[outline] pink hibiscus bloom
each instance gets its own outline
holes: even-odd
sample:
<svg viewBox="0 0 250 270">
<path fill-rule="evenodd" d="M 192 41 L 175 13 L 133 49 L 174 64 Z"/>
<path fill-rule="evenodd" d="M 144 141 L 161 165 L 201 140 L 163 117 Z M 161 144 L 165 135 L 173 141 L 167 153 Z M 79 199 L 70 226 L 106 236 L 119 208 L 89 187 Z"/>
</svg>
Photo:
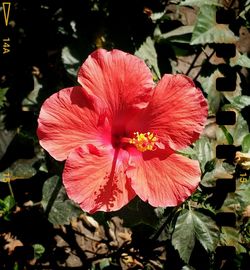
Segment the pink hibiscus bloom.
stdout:
<svg viewBox="0 0 250 270">
<path fill-rule="evenodd" d="M 41 146 L 49 152 L 51 156 L 60 161 L 66 160 L 63 176 L 63 182 L 69 197 L 80 205 L 83 210 L 92 213 L 99 210 L 106 211 L 113 211 L 121 208 L 137 195 L 144 201 L 148 201 L 152 206 L 159 207 L 176 206 L 189 197 L 195 191 L 200 180 L 200 171 L 198 161 L 192 160 L 175 153 L 176 150 L 184 148 L 196 140 L 202 132 L 207 115 L 207 103 L 200 90 L 196 88 L 192 80 L 184 75 L 164 75 L 156 87 L 153 81 L 151 72 L 141 59 L 118 50 L 107 51 L 103 49 L 98 49 L 90 55 L 80 68 L 78 75 L 79 86 L 63 89 L 46 100 L 42 106 L 38 121 L 38 128 L 37 132 Z"/>
</svg>

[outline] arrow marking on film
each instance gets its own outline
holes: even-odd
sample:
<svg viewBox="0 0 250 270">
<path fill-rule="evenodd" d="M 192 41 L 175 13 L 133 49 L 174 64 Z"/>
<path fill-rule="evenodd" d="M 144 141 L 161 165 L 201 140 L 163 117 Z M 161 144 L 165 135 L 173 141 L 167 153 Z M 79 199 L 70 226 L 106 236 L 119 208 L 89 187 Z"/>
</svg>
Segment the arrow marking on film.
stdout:
<svg viewBox="0 0 250 270">
<path fill-rule="evenodd" d="M 9 2 L 3 2 L 2 4 L 4 16 L 5 23 L 6 27 L 8 25 L 10 10 L 11 3 Z"/>
</svg>

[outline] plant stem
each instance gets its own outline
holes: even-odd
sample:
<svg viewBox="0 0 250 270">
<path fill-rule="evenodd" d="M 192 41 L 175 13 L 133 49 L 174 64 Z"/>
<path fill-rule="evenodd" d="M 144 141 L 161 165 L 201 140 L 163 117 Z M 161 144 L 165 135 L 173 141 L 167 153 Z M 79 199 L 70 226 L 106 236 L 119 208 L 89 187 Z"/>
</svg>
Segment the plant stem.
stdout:
<svg viewBox="0 0 250 270">
<path fill-rule="evenodd" d="M 152 241 L 156 241 L 159 237 L 165 228 L 171 221 L 171 220 L 176 212 L 177 212 L 176 209 L 177 208 L 174 208 L 170 210 L 172 211 L 167 215 L 165 222 L 164 222 L 153 236 L 151 239 Z"/>
<path fill-rule="evenodd" d="M 11 195 L 14 199 L 14 194 L 11 186 L 10 181 L 8 181 L 8 185 L 10 192 Z"/>
<path fill-rule="evenodd" d="M 185 74 L 186 75 L 188 75 L 194 67 L 195 64 L 198 58 L 202 52 L 202 50 L 201 50 L 198 52 L 197 53 L 194 58 L 192 62 L 193 63 L 191 63 L 189 68 Z"/>
<path fill-rule="evenodd" d="M 215 52 L 215 50 L 213 50 L 213 51 L 208 57 L 206 61 L 209 61 L 214 54 Z M 197 79 L 199 76 L 201 72 L 201 68 L 199 71 L 193 79 L 194 81 L 197 80 Z"/>
</svg>

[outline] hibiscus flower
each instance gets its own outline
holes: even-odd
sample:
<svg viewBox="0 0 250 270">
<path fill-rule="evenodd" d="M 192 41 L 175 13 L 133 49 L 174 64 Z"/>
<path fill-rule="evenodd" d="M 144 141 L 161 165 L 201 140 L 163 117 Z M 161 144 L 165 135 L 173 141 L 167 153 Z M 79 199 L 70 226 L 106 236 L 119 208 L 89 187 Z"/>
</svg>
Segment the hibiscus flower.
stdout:
<svg viewBox="0 0 250 270">
<path fill-rule="evenodd" d="M 49 97 L 42 106 L 39 117 L 37 134 L 42 147 L 48 151 L 51 156 L 60 161 L 66 160 L 63 176 L 63 183 L 70 198 L 81 206 L 83 210 L 92 213 L 96 211 L 112 211 L 120 209 L 137 195 L 143 200 L 155 207 L 176 206 L 189 197 L 196 189 L 200 180 L 200 170 L 198 162 L 178 154 L 176 152 L 197 140 L 204 127 L 207 114 L 207 103 L 200 90 L 196 87 L 191 79 L 183 75 L 164 75 L 156 87 L 152 79 L 152 73 L 141 59 L 119 50 L 113 50 L 109 52 L 103 49 L 98 49 L 90 55 L 80 68 L 78 75 L 79 86 L 63 89 Z"/>
</svg>

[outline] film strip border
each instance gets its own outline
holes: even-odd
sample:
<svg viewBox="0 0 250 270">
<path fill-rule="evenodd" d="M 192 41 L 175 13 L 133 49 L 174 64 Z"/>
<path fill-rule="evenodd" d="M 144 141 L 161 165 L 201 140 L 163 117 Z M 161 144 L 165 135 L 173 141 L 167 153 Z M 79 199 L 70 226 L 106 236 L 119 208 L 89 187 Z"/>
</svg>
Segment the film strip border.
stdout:
<svg viewBox="0 0 250 270">
<path fill-rule="evenodd" d="M 221 207 L 228 193 L 236 191 L 236 182 L 239 181 L 242 183 L 248 181 L 249 175 L 249 170 L 245 170 L 238 167 L 232 179 L 217 179 L 216 184 L 216 191 L 215 189 L 216 196 L 221 202 Z M 224 73 L 224 77 L 216 78 L 216 90 L 220 92 L 233 92 L 236 88 L 236 71 L 232 68 L 228 68 Z M 216 158 L 226 160 L 230 162 L 234 161 L 236 156 L 236 152 L 241 150 L 241 148 L 234 145 L 226 145 L 217 145 L 216 150 Z M 215 259 L 218 266 L 225 260 L 232 260 L 236 255 L 236 250 L 234 246 L 219 246 L 216 248 Z M 215 46 L 216 56 L 223 58 L 227 61 L 231 58 L 235 57 L 236 53 L 236 48 L 235 44 L 216 44 Z M 230 111 L 218 111 L 216 115 L 216 124 L 221 126 L 228 125 L 236 125 L 236 112 L 228 110 Z M 221 212 L 216 215 L 216 222 L 218 226 L 223 227 L 223 226 L 230 227 L 236 227 L 236 214 L 232 212 Z M 227 10 L 223 8 L 218 8 L 216 15 L 216 22 L 219 24 L 230 24 L 236 19 L 235 11 L 231 9 Z"/>
<path fill-rule="evenodd" d="M 2 10 L 3 21 L 4 21 L 3 27 L 1 27 L 1 32 L 5 33 L 4 34 L 1 41 L 2 43 L 2 53 L 3 55 L 8 54 L 11 50 L 11 44 L 10 46 L 11 39 L 8 32 L 9 26 L 9 22 L 11 11 L 11 7 L 12 3 L 10 1 L 6 2 L 8 1 L 4 2 L 1 2 L 1 6 L 0 7 Z"/>
</svg>

